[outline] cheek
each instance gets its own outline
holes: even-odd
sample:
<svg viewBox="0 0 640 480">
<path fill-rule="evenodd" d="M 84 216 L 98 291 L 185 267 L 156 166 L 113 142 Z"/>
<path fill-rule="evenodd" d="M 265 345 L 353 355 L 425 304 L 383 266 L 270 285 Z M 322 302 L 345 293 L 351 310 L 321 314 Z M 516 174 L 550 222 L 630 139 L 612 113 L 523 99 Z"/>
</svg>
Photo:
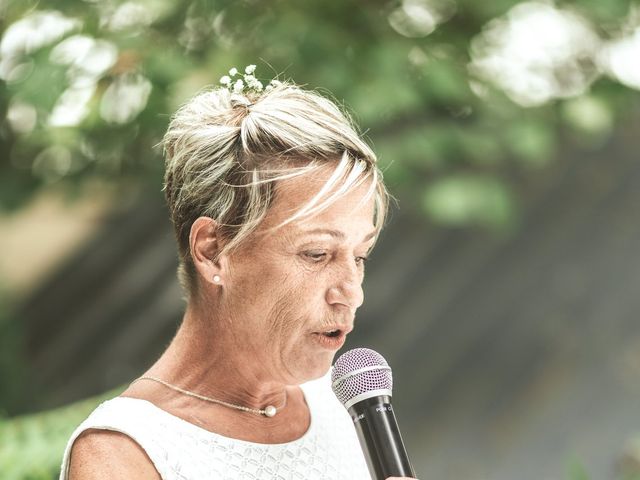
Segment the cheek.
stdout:
<svg viewBox="0 0 640 480">
<path fill-rule="evenodd" d="M 229 292 L 231 296 L 240 301 L 239 305 L 241 309 L 254 304 L 260 305 L 267 301 L 269 296 L 273 296 L 278 294 L 278 288 L 282 283 L 283 272 L 280 271 L 277 265 L 261 263 L 243 263 L 234 265 L 230 268 L 232 281 Z"/>
<path fill-rule="evenodd" d="M 265 331 L 271 336 L 284 331 L 293 332 L 297 329 L 302 329 L 321 313 L 325 296 L 323 286 L 326 282 L 326 273 L 306 266 L 294 258 L 273 259 L 267 263 L 237 265 L 233 277 L 234 281 L 233 290 L 238 293 L 233 303 L 256 319 L 263 319 Z M 253 328 L 259 328 L 258 324 Z"/>
<path fill-rule="evenodd" d="M 317 303 L 314 297 L 318 287 L 311 282 L 307 281 L 299 276 L 294 276 L 290 275 L 273 283 L 271 288 L 268 291 L 269 298 L 268 302 L 273 311 L 275 319 L 279 319 L 284 326 L 293 326 L 298 325 L 306 320 L 317 307 Z"/>
<path fill-rule="evenodd" d="M 267 317 L 267 325 L 269 337 L 274 340 L 274 344 L 286 342 L 291 336 L 300 326 L 304 322 L 297 302 L 290 297 L 285 295 L 280 300 L 273 303 Z"/>
<path fill-rule="evenodd" d="M 294 276 L 290 275 L 274 284 L 269 293 L 269 299 L 264 299 L 270 309 L 267 315 L 267 320 L 269 327 L 269 335 L 282 341 L 295 340 L 296 332 L 304 332 L 316 324 L 318 319 L 322 314 L 324 296 L 319 282 L 315 275 L 300 275 Z M 267 306 L 263 304 L 263 308 Z"/>
</svg>

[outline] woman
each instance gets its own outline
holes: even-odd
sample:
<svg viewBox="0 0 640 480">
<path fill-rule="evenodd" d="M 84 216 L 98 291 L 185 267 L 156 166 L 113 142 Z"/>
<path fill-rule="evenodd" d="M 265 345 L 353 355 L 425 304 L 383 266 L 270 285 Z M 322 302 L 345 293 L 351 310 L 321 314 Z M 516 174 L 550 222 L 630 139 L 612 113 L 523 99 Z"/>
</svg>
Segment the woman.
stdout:
<svg viewBox="0 0 640 480">
<path fill-rule="evenodd" d="M 255 66 L 248 66 L 242 79 L 235 68 L 221 80 L 223 86 L 198 95 L 180 108 L 170 123 L 164 142 L 166 157 L 165 192 L 179 247 L 179 275 L 188 302 L 181 327 L 162 357 L 120 396 L 101 405 L 71 436 L 64 458 L 60 479 L 189 479 L 266 478 L 356 479 L 369 477 L 349 416 L 330 390 L 327 374 L 335 354 L 354 325 L 354 314 L 363 301 L 362 284 L 365 261 L 382 227 L 388 198 L 372 151 L 359 137 L 348 120 L 331 101 L 297 86 L 273 81 L 265 90 L 253 74 Z"/>
</svg>

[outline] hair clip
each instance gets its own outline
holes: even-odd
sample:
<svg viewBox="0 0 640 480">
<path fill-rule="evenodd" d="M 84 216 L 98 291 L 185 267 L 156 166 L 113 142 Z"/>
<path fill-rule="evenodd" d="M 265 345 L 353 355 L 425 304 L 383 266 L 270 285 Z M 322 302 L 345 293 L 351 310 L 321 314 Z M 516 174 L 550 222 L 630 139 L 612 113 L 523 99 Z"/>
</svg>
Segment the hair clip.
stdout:
<svg viewBox="0 0 640 480">
<path fill-rule="evenodd" d="M 241 80 L 241 78 L 234 79 L 234 77 L 238 76 L 238 69 L 234 67 L 229 70 L 229 75 L 226 75 L 220 78 L 219 82 L 232 93 L 239 94 L 247 93 L 251 92 L 256 93 L 261 93 L 263 90 L 268 91 L 282 84 L 280 81 L 273 79 L 265 88 L 262 82 L 257 79 L 254 74 L 257 65 L 247 65 Z"/>
</svg>

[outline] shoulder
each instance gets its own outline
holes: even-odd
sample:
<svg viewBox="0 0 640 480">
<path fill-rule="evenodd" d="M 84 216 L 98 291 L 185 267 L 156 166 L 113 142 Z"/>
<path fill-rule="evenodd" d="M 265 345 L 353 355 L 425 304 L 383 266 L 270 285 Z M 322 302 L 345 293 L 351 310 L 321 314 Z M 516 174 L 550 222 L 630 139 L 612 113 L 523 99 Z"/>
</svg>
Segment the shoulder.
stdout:
<svg viewBox="0 0 640 480">
<path fill-rule="evenodd" d="M 72 447 L 71 452 L 69 475 L 70 480 L 84 479 L 91 480 L 135 478 L 152 480 L 159 480 L 160 476 L 147 455 L 137 442 L 123 433 L 105 430 L 87 429 L 75 441 Z"/>
<path fill-rule="evenodd" d="M 154 426 L 161 424 L 155 408 L 150 403 L 130 398 L 117 397 L 100 404 L 73 433 L 67 444 L 62 463 L 60 479 L 87 479 L 91 480 L 129 478 L 160 479 L 157 466 L 153 460 L 157 460 L 159 448 L 155 441 L 160 432 Z"/>
</svg>

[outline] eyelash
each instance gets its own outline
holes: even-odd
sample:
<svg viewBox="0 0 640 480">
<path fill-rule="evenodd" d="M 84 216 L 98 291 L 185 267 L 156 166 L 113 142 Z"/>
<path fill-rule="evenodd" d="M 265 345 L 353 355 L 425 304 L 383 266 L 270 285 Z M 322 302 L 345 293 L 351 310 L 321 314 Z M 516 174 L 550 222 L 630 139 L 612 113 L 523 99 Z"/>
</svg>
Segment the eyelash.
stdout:
<svg viewBox="0 0 640 480">
<path fill-rule="evenodd" d="M 304 252 L 305 257 L 316 263 L 320 263 L 327 255 L 325 252 L 309 251 L 308 252 Z"/>
<path fill-rule="evenodd" d="M 321 252 L 309 251 L 304 253 L 305 257 L 306 257 L 315 263 L 320 263 L 329 255 L 325 252 Z M 364 265 L 368 260 L 368 256 L 356 256 L 355 259 L 356 263 L 360 265 Z"/>
<path fill-rule="evenodd" d="M 366 256 L 359 256 L 355 258 L 357 264 L 358 263 L 363 265 L 368 261 L 368 257 Z"/>
</svg>

